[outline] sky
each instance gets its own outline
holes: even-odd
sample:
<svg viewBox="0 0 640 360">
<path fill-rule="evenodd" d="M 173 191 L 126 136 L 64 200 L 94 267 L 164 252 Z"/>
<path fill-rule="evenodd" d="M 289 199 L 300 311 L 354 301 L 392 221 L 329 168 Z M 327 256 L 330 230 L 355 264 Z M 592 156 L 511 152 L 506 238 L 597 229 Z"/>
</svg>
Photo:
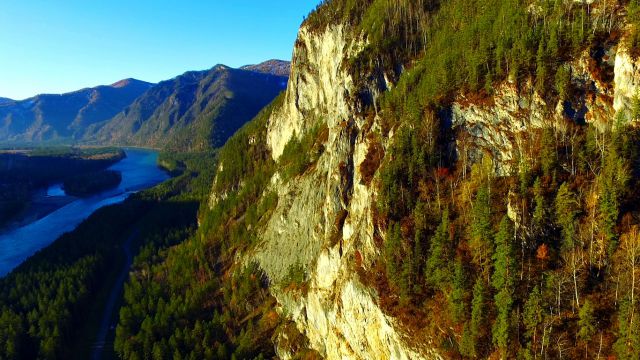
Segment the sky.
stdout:
<svg viewBox="0 0 640 360">
<path fill-rule="evenodd" d="M 304 17 L 315 7 L 319 0 L 49 0 L 0 0 L 0 96 L 19 100 L 43 93 L 63 93 L 97 85 L 110 84 L 125 78 L 133 78 L 153 82 L 169 79 L 188 71 L 209 69 L 218 63 L 234 67 L 261 62 L 272 58 L 290 60 L 297 31 Z"/>
</svg>

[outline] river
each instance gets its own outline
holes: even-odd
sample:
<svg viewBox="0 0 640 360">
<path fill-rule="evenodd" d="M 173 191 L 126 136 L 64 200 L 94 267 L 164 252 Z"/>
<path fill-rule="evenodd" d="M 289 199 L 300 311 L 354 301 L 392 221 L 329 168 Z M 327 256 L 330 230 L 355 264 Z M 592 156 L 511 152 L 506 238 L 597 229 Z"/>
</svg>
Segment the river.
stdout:
<svg viewBox="0 0 640 360">
<path fill-rule="evenodd" d="M 152 150 L 134 149 L 124 149 L 127 157 L 110 167 L 113 170 L 120 171 L 122 175 L 122 180 L 118 187 L 86 198 L 77 198 L 46 216 L 36 221 L 0 234 L 0 276 L 4 276 L 30 256 L 39 250 L 49 245 L 64 233 L 73 230 L 85 219 L 98 209 L 104 206 L 121 202 L 135 192 L 149 188 L 169 178 L 169 176 L 157 166 L 158 153 Z M 60 184 L 54 184 L 46 192 L 47 196 L 66 196 L 62 190 Z"/>
</svg>

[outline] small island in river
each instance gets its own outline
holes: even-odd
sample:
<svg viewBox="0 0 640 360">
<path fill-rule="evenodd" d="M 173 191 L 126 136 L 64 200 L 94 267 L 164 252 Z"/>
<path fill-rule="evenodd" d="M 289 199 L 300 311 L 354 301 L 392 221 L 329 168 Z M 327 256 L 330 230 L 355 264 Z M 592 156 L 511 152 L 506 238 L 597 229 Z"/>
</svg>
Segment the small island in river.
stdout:
<svg viewBox="0 0 640 360">
<path fill-rule="evenodd" d="M 117 187 L 123 179 L 120 172 L 112 170 L 104 170 L 100 171 L 81 174 L 66 179 L 63 184 L 63 188 L 66 194 L 79 197 L 84 197 L 92 195 L 98 192 Z"/>
</svg>

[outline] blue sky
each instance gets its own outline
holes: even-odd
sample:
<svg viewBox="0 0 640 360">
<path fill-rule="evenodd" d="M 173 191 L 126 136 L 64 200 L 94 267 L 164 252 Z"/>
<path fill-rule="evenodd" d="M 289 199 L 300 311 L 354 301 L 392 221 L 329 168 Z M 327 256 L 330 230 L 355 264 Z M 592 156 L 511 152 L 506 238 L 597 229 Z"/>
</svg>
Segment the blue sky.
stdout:
<svg viewBox="0 0 640 360">
<path fill-rule="evenodd" d="M 207 69 L 219 63 L 235 67 L 274 58 L 290 60 L 297 29 L 304 18 L 320 0 L 33 0 L 1 0 L 0 5 L 0 97 L 21 99 L 42 93 L 60 93 L 102 84 L 108 84 L 130 77 L 152 82 L 168 79 L 187 71 Z"/>
</svg>

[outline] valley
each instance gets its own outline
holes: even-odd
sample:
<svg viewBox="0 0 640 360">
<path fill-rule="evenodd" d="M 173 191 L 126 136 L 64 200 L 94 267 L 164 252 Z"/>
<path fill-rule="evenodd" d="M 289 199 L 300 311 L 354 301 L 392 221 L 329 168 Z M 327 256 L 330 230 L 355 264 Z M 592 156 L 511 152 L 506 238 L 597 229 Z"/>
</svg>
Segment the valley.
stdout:
<svg viewBox="0 0 640 360">
<path fill-rule="evenodd" d="M 31 359 L 119 358 L 128 359 L 638 359 L 640 352 L 639 287 L 640 251 L 640 1 L 452 0 L 323 0 L 303 19 L 293 44 L 291 62 L 275 60 L 235 68 L 221 64 L 204 71 L 190 71 L 155 84 L 131 80 L 57 96 L 69 102 L 63 106 L 42 95 L 20 102 L 0 98 L 0 141 L 16 146 L 11 154 L 0 154 L 0 168 L 11 173 L 24 157 L 44 156 L 27 176 L 17 176 L 5 193 L 23 197 L 44 184 L 62 200 L 41 207 L 61 206 L 40 219 L 0 235 L 0 358 Z M 62 143 L 101 165 L 72 174 L 55 161 L 57 149 L 22 151 L 22 145 Z M 50 178 L 38 182 L 38 170 Z"/>
</svg>

